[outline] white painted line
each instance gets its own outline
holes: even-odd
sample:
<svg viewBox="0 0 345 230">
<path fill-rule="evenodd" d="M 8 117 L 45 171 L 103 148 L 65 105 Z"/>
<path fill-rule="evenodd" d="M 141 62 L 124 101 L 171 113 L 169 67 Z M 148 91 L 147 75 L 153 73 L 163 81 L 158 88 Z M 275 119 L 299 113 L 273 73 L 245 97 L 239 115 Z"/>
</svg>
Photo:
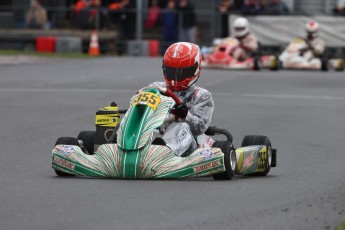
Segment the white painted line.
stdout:
<svg viewBox="0 0 345 230">
<path fill-rule="evenodd" d="M 303 99 L 322 100 L 345 100 L 345 95 L 344 97 L 340 96 L 330 96 L 326 95 L 322 96 L 318 95 L 319 96 L 313 95 L 301 95 L 277 94 L 242 94 L 224 93 L 212 93 L 213 96 L 232 97 L 242 97 L 259 98 L 263 98 L 282 99 Z"/>
<path fill-rule="evenodd" d="M 237 97 L 260 98 L 284 99 L 299 99 L 322 100 L 345 100 L 345 96 L 318 95 L 307 95 L 285 94 L 242 94 L 244 93 L 239 94 L 231 93 L 213 92 L 212 95 L 222 97 Z M 35 93 L 46 92 L 50 93 L 59 92 L 105 92 L 110 93 L 108 92 L 115 93 L 119 92 L 122 93 L 134 93 L 138 91 L 135 89 L 99 89 L 77 88 L 0 88 L 0 92 L 37 92 Z"/>
<path fill-rule="evenodd" d="M 97 89 L 79 88 L 2 88 L 1 87 L 0 92 L 132 92 L 133 94 L 138 91 L 134 89 Z"/>
</svg>

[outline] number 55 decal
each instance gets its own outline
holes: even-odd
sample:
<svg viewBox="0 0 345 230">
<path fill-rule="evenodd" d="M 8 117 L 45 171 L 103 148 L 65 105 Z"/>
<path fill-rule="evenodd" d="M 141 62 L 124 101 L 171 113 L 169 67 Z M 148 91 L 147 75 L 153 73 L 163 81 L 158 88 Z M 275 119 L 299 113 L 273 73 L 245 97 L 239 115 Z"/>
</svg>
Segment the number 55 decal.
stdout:
<svg viewBox="0 0 345 230">
<path fill-rule="evenodd" d="M 155 111 L 157 107 L 160 102 L 160 97 L 155 94 L 148 92 L 143 92 L 138 95 L 137 96 L 131 106 L 140 105 L 146 105 L 153 109 Z"/>
</svg>

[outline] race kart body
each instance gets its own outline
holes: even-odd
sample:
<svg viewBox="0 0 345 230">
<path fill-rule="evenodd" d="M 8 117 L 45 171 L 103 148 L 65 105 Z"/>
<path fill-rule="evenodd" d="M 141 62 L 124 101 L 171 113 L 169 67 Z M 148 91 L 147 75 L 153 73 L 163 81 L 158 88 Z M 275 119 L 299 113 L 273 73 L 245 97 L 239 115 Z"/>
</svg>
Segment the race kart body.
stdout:
<svg viewBox="0 0 345 230">
<path fill-rule="evenodd" d="M 117 130 L 113 140 L 107 136 L 107 128 L 103 133 L 107 143 L 101 144 L 95 149 L 94 145 L 96 140 L 95 133 L 89 132 L 87 137 L 81 133 L 77 138 L 63 137 L 59 138 L 52 152 L 52 166 L 58 176 L 78 176 L 135 179 L 181 178 L 189 177 L 212 176 L 216 179 L 225 180 L 231 179 L 235 173 L 243 175 L 248 175 L 252 174 L 265 175 L 269 172 L 270 168 L 276 166 L 276 152 L 272 147 L 267 137 L 261 136 L 247 136 L 242 143 L 243 147 L 235 150 L 232 144 L 232 137 L 230 133 L 215 127 L 209 128 L 208 135 L 222 134 L 227 135 L 227 141 L 210 141 L 210 137 L 205 134 L 205 140 L 213 146 L 206 147 L 205 143 L 199 143 L 199 147 L 186 157 L 179 157 L 174 155 L 170 148 L 164 145 L 158 145 L 152 144 L 153 139 L 163 130 L 162 128 L 172 122 L 176 122 L 169 112 L 175 103 L 181 103 L 178 97 L 168 89 L 162 88 L 150 88 L 136 95 L 132 98 L 130 107 L 126 112 Z M 116 130 L 113 126 L 117 123 L 118 108 L 114 106 L 112 115 L 109 107 L 101 110 L 106 113 L 96 115 L 96 124 L 111 127 L 111 130 Z"/>
<path fill-rule="evenodd" d="M 213 52 L 204 55 L 203 66 L 207 68 L 233 69 L 236 70 L 252 70 L 250 69 L 256 70 L 263 69 L 278 70 L 278 64 L 276 56 L 272 55 L 261 56 L 255 55 L 243 61 L 238 60 L 234 58 L 232 54 L 234 50 L 239 46 L 239 41 L 233 37 L 229 37 L 222 40 L 219 45 L 218 45 L 213 48 Z"/>
<path fill-rule="evenodd" d="M 315 57 L 309 60 L 305 59 L 302 54 L 310 49 L 308 44 L 304 38 L 295 38 L 290 42 L 286 48 L 279 57 L 279 60 L 281 64 L 281 68 L 288 69 L 293 69 L 316 70 L 323 70 L 325 71 L 331 69 L 338 71 L 344 71 L 344 60 L 341 58 L 335 58 L 331 59 Z"/>
</svg>

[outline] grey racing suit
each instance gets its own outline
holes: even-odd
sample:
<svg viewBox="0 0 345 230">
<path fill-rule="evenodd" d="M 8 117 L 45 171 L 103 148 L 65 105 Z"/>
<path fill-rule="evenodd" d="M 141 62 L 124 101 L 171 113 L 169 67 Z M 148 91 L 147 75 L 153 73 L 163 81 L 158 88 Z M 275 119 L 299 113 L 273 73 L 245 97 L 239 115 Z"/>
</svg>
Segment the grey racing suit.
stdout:
<svg viewBox="0 0 345 230">
<path fill-rule="evenodd" d="M 188 113 L 186 117 L 183 121 L 179 122 L 173 122 L 169 124 L 166 128 L 162 137 L 166 144 L 173 152 L 177 156 L 183 156 L 187 155 L 196 149 L 198 146 L 196 139 L 204 134 L 210 124 L 214 108 L 214 103 L 212 95 L 209 91 L 197 86 L 193 85 L 186 90 L 180 91 L 173 91 L 188 108 Z M 140 91 L 144 90 L 148 88 L 163 87 L 167 87 L 165 82 L 155 82 L 141 89 Z"/>
<path fill-rule="evenodd" d="M 310 45 L 310 49 L 307 50 L 303 55 L 304 58 L 309 61 L 310 60 L 314 58 L 318 58 L 319 57 L 324 53 L 325 49 L 325 45 L 324 41 L 320 38 L 318 37 L 314 37 L 316 38 L 310 39 L 306 38 L 306 41 L 308 41 Z"/>
<path fill-rule="evenodd" d="M 258 49 L 258 42 L 256 36 L 250 33 L 241 38 L 236 38 L 239 40 L 240 44 L 237 48 L 234 49 L 233 53 L 233 57 L 237 60 L 241 60 L 241 61 L 245 60 L 253 55 L 253 53 L 257 51 Z"/>
</svg>

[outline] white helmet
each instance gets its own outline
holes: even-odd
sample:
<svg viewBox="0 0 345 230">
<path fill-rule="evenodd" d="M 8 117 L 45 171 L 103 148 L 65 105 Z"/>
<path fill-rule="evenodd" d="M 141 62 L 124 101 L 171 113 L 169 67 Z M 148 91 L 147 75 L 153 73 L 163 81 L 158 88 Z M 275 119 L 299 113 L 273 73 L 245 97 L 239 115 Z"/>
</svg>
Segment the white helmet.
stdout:
<svg viewBox="0 0 345 230">
<path fill-rule="evenodd" d="M 250 29 L 249 23 L 247 19 L 242 17 L 238 17 L 240 18 L 236 18 L 233 24 L 233 29 L 235 37 L 242 37 L 249 33 L 249 27 Z"/>
<path fill-rule="evenodd" d="M 319 28 L 319 24 L 317 22 L 313 21 L 309 21 L 306 25 L 305 27 L 308 37 L 313 37 L 311 38 L 317 37 L 317 35 Z"/>
</svg>

